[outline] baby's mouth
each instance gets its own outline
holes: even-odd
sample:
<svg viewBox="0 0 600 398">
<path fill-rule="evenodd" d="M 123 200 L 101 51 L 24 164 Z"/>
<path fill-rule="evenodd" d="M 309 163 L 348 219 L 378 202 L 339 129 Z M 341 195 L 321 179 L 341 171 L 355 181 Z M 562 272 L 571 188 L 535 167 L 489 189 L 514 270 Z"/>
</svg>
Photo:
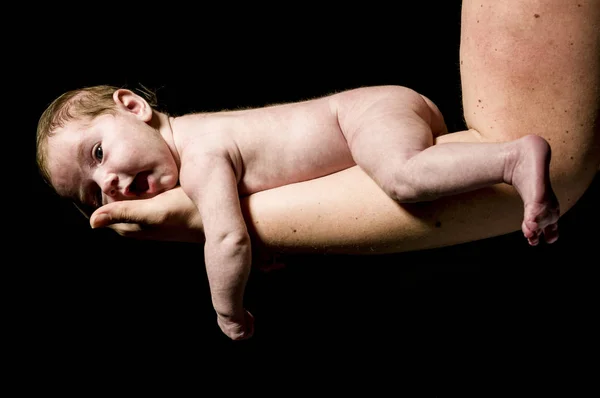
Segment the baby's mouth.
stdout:
<svg viewBox="0 0 600 398">
<path fill-rule="evenodd" d="M 149 188 L 148 177 L 151 173 L 147 171 L 148 172 L 142 172 L 137 174 L 133 180 L 129 187 L 129 192 L 137 196 L 140 196 L 147 192 Z"/>
</svg>

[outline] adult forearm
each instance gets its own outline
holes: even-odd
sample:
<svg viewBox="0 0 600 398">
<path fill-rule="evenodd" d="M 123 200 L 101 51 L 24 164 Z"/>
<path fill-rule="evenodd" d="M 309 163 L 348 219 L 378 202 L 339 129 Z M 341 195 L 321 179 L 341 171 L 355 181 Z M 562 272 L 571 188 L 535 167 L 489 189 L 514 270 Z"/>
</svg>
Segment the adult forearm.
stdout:
<svg viewBox="0 0 600 398">
<path fill-rule="evenodd" d="M 600 136 L 598 129 L 600 94 L 600 0 L 495 1 L 465 0 L 462 7 L 461 40 L 460 48 L 462 92 L 465 120 L 472 130 L 440 136 L 436 143 L 463 141 L 507 141 L 532 133 L 545 137 L 552 146 L 551 179 L 563 213 L 573 206 L 589 186 L 600 164 Z M 290 252 L 380 253 L 424 249 L 477 240 L 519 230 L 523 213 L 522 202 L 511 186 L 503 185 L 425 203 L 400 206 L 387 197 L 358 167 L 316 180 L 259 193 L 241 200 L 245 219 L 255 244 Z M 202 223 L 189 200 L 178 190 L 170 203 L 187 201 L 173 211 L 177 217 L 163 216 L 146 228 L 149 237 L 167 239 L 202 240 Z M 153 201 L 149 212 L 154 218 L 165 213 L 161 202 Z M 165 217 L 173 220 L 173 232 L 165 233 L 162 221 Z M 157 233 L 152 234 L 152 225 L 158 225 Z M 136 221 L 137 217 L 122 217 Z"/>
<path fill-rule="evenodd" d="M 323 252 L 361 254 L 399 252 L 445 246 L 496 236 L 519 229 L 522 218 L 522 201 L 511 187 L 502 185 L 428 202 L 399 205 L 391 199 L 357 166 L 345 171 L 315 180 L 259 193 L 245 199 L 242 203 L 250 231 L 257 241 L 270 248 L 285 252 Z M 442 142 L 477 141 L 478 133 L 472 130 L 442 136 L 438 140 Z"/>
</svg>

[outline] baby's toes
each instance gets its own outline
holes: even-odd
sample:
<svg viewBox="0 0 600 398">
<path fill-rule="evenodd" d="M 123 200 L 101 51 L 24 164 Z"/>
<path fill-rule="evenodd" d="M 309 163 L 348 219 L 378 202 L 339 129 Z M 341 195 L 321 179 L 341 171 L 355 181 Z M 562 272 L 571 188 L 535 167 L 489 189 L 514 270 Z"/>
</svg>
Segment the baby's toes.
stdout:
<svg viewBox="0 0 600 398">
<path fill-rule="evenodd" d="M 532 221 L 524 220 L 523 219 L 522 226 L 522 231 L 525 237 L 529 239 L 533 237 L 538 234 L 539 228 L 540 230 L 538 223 Z"/>
<path fill-rule="evenodd" d="M 555 224 L 551 224 L 544 228 L 544 231 L 543 231 L 546 242 L 550 244 L 556 242 L 558 238 L 558 227 L 557 223 L 553 223 Z"/>
<path fill-rule="evenodd" d="M 537 246 L 539 243 L 539 235 L 536 234 L 536 236 L 532 238 L 528 238 L 528 242 L 530 246 Z"/>
<path fill-rule="evenodd" d="M 537 223 L 530 222 L 524 221 L 522 224 L 522 231 L 525 237 L 528 241 L 531 246 L 536 246 L 539 242 L 539 233 L 537 227 Z"/>
</svg>

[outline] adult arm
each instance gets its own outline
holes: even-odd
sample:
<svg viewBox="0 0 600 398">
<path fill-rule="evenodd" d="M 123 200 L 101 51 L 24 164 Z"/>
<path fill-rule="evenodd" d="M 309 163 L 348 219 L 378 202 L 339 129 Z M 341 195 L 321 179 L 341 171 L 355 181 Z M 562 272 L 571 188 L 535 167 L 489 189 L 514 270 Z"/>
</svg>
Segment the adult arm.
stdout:
<svg viewBox="0 0 600 398">
<path fill-rule="evenodd" d="M 495 1 L 465 0 L 462 7 L 461 40 L 461 72 L 464 114 L 469 130 L 443 135 L 437 138 L 436 144 L 461 141 L 476 142 L 506 141 L 533 133 L 545 137 L 552 146 L 551 179 L 563 214 L 577 202 L 592 181 L 600 163 L 598 121 L 600 94 L 600 0 L 564 1 L 560 0 L 499 2 Z M 390 199 L 357 166 L 323 178 L 258 193 L 242 199 L 242 207 L 250 234 L 257 243 L 277 251 L 296 252 L 371 253 L 397 252 L 447 246 L 519 231 L 523 213 L 522 202 L 512 187 L 503 184 L 426 203 L 399 205 Z M 140 214 L 136 203 L 119 202 L 113 208 L 115 220 L 148 220 L 148 214 Z M 194 216 L 195 223 L 185 220 L 192 241 L 200 236 L 201 226 L 199 218 Z M 145 231 L 155 231 L 151 238 L 169 238 L 147 224 L 140 227 Z M 175 211 L 172 207 L 169 213 L 189 212 L 189 206 Z M 161 198 L 155 198 L 156 209 L 161 209 Z M 143 236 L 139 234 L 124 232 L 131 236 Z"/>
</svg>

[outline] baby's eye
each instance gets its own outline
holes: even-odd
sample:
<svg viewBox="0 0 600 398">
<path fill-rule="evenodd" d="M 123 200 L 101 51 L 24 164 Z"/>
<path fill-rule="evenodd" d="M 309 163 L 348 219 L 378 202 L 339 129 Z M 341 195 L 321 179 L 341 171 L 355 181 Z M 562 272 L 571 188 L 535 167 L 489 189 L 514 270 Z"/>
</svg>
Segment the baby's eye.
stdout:
<svg viewBox="0 0 600 398">
<path fill-rule="evenodd" d="M 94 156 L 98 161 L 102 161 L 103 157 L 103 152 L 102 147 L 103 146 L 99 145 L 94 149 Z"/>
</svg>

